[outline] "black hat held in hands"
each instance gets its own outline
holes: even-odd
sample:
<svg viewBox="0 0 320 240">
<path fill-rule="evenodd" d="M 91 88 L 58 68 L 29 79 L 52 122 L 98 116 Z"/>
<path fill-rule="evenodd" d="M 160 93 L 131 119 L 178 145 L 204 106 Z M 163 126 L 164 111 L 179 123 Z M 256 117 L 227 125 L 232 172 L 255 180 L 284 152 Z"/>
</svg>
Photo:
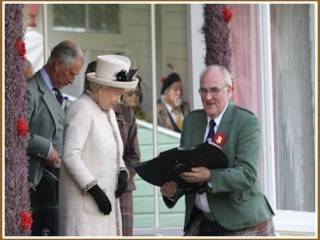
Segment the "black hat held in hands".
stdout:
<svg viewBox="0 0 320 240">
<path fill-rule="evenodd" d="M 203 166 L 211 169 L 226 168 L 229 162 L 227 157 L 221 149 L 221 148 L 211 144 L 203 143 L 190 149 L 184 149 L 174 148 L 163 152 L 157 157 L 149 161 L 139 163 L 134 166 L 137 173 L 142 179 L 154 185 L 161 186 L 166 182 L 170 181 L 174 181 L 178 184 L 178 188 L 182 188 L 186 191 L 192 191 L 197 189 L 200 185 L 193 183 L 188 183 L 178 176 L 183 172 L 192 171 L 191 168 Z"/>
</svg>

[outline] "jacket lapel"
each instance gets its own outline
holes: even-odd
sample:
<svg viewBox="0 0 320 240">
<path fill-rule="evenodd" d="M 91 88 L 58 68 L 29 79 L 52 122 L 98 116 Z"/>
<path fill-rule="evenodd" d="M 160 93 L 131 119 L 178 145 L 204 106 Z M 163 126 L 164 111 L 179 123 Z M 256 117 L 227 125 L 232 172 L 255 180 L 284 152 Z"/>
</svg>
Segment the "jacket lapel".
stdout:
<svg viewBox="0 0 320 240">
<path fill-rule="evenodd" d="M 204 136 L 207 124 L 207 119 L 206 115 L 204 111 L 201 111 L 200 119 L 197 122 L 195 126 L 195 131 L 193 133 L 193 145 L 197 145 L 203 143 L 204 139 Z"/>
<path fill-rule="evenodd" d="M 221 146 L 225 154 L 228 156 L 228 154 L 230 150 L 230 144 L 225 144 L 232 140 L 229 134 L 232 128 L 232 126 L 234 119 L 234 104 L 230 101 L 226 110 L 221 120 L 221 124 L 220 122 L 216 135 L 218 133 L 223 133 L 225 137 L 226 141 L 226 143 Z M 229 158 L 229 166 L 232 166 L 233 162 L 233 157 Z"/>
<path fill-rule="evenodd" d="M 55 125 L 57 125 L 57 121 L 59 117 L 63 119 L 65 118 L 65 114 L 63 109 L 62 107 L 57 100 L 54 95 L 48 87 L 44 81 L 44 80 L 41 75 L 40 72 L 38 72 L 37 81 L 40 91 L 41 93 L 42 91 L 42 97 L 51 115 L 55 122 Z"/>
<path fill-rule="evenodd" d="M 227 137 L 231 129 L 231 125 L 233 120 L 234 106 L 234 104 L 230 101 L 226 110 L 222 118 L 218 128 L 217 131 L 217 133 L 220 132 L 224 133 L 226 137 Z"/>
</svg>

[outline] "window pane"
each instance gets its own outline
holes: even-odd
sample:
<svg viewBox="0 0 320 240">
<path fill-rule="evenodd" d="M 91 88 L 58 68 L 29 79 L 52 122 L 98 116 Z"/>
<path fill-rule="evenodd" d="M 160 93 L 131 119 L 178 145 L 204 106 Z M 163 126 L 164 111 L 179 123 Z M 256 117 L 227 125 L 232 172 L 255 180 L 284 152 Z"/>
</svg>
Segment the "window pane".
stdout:
<svg viewBox="0 0 320 240">
<path fill-rule="evenodd" d="M 230 34 L 232 51 L 231 62 L 231 75 L 234 86 L 234 90 L 232 94 L 232 100 L 238 105 L 248 109 L 261 119 L 261 103 L 260 98 L 261 78 L 259 68 L 259 57 L 260 59 L 258 43 L 259 45 L 259 33 L 258 29 L 260 28 L 258 18 L 258 5 L 238 4 L 233 4 L 228 6 L 235 14 L 232 18 L 232 25 Z"/>
<path fill-rule="evenodd" d="M 89 11 L 89 28 L 90 30 L 107 32 L 118 33 L 120 32 L 119 25 L 119 5 L 110 4 L 106 4 L 102 5 L 98 4 L 100 5 L 88 5 Z"/>
<path fill-rule="evenodd" d="M 278 209 L 289 210 L 315 211 L 315 174 L 314 135 L 315 131 L 314 124 L 314 115 L 313 102 L 314 96 L 312 72 L 315 70 L 309 66 L 314 66 L 311 62 L 311 53 L 312 49 L 311 45 L 309 24 L 310 24 L 309 14 L 310 6 L 305 5 L 273 5 L 271 10 L 272 38 L 274 101 L 274 126 L 276 167 L 277 203 Z"/>
<path fill-rule="evenodd" d="M 70 30 L 68 31 L 84 30 L 85 28 L 85 5 L 71 4 L 55 4 L 52 6 L 53 14 L 53 27 L 57 30 Z"/>
</svg>

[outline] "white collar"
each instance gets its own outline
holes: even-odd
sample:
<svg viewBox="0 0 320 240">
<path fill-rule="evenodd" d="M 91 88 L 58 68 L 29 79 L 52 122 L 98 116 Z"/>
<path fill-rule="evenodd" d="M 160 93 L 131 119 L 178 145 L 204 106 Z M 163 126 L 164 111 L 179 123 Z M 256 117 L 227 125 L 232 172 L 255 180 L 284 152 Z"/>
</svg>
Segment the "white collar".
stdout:
<svg viewBox="0 0 320 240">
<path fill-rule="evenodd" d="M 225 112 L 228 106 L 229 102 L 228 101 L 224 109 L 217 117 L 213 119 L 215 121 L 216 125 L 216 129 L 217 129 Z M 211 119 L 208 115 L 207 117 L 207 123 L 208 125 Z"/>
<path fill-rule="evenodd" d="M 40 71 L 40 73 L 46 84 L 51 91 L 53 88 L 54 88 L 52 82 L 48 73 L 45 68 L 42 68 Z"/>
</svg>

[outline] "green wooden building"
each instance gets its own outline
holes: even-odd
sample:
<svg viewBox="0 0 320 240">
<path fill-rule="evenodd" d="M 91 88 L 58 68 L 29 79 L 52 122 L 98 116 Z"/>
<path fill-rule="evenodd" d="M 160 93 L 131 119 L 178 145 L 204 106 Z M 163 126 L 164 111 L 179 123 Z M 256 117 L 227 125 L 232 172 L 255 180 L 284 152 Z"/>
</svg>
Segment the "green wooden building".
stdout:
<svg viewBox="0 0 320 240">
<path fill-rule="evenodd" d="M 176 206 L 171 209 L 167 208 L 164 203 L 159 189 L 141 179 L 137 174 L 135 178 L 136 188 L 137 188 L 134 192 L 133 213 L 134 211 L 134 231 L 137 235 L 170 235 L 175 232 L 181 234 L 184 220 L 184 198 L 180 199 Z M 141 161 L 146 161 L 152 159 L 154 151 L 153 136 L 153 125 L 137 119 L 138 127 L 138 135 L 141 154 Z M 157 153 L 179 146 L 180 138 L 180 134 L 164 128 L 158 127 L 157 136 Z M 156 196 L 159 200 L 157 209 L 155 202 Z M 172 232 L 169 234 L 170 228 Z"/>
</svg>

